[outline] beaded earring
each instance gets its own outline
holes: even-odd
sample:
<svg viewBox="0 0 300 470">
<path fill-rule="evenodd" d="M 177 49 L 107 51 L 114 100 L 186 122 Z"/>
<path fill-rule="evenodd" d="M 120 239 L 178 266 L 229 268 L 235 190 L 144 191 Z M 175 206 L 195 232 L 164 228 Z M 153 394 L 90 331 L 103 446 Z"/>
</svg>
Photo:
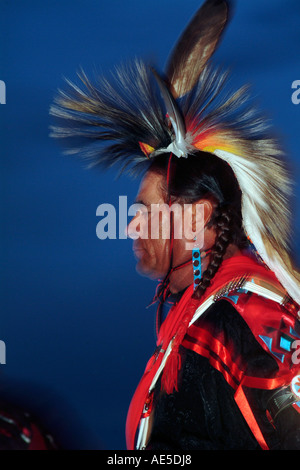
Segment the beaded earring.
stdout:
<svg viewBox="0 0 300 470">
<path fill-rule="evenodd" d="M 194 289 L 195 291 L 200 282 L 202 274 L 201 269 L 201 256 L 200 249 L 195 242 L 195 245 L 192 251 L 192 261 L 193 267 L 194 285 Z M 196 241 L 197 238 L 195 236 L 194 240 Z"/>
</svg>

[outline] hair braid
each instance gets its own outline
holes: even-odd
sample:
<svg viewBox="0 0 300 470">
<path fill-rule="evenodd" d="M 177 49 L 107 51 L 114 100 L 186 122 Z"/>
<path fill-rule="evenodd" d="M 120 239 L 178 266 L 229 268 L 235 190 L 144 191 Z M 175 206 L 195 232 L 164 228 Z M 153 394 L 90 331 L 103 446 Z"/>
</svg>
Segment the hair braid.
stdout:
<svg viewBox="0 0 300 470">
<path fill-rule="evenodd" d="M 236 227 L 234 225 L 235 214 L 231 207 L 224 207 L 218 210 L 217 210 L 210 224 L 215 227 L 217 234 L 214 246 L 212 248 L 210 258 L 210 262 L 203 274 L 199 284 L 192 297 L 199 299 L 204 293 L 209 286 L 212 280 L 219 268 L 222 262 L 227 249 L 230 243 L 232 243 L 236 237 Z"/>
</svg>

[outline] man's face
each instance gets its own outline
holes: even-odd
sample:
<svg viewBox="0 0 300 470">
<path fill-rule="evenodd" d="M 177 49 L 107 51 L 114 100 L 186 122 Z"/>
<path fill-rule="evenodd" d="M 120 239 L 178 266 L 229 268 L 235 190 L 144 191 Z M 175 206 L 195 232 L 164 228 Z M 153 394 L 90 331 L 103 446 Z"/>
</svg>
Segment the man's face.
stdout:
<svg viewBox="0 0 300 470">
<path fill-rule="evenodd" d="M 127 229 L 128 237 L 135 238 L 138 231 L 139 237 L 133 241 L 133 249 L 137 262 L 136 268 L 139 273 L 150 278 L 155 279 L 162 277 L 168 272 L 170 261 L 170 240 L 168 236 L 161 237 L 164 227 L 161 218 L 157 223 L 157 219 L 154 215 L 153 205 L 165 205 L 164 193 L 162 188 L 164 180 L 163 176 L 149 171 L 142 180 L 136 200 L 136 202 L 145 206 L 146 210 L 137 213 L 128 225 Z M 159 235 L 154 238 L 152 233 L 156 233 Z"/>
<path fill-rule="evenodd" d="M 133 250 L 138 263 L 136 268 L 139 273 L 152 279 L 162 278 L 168 273 L 170 266 L 170 253 L 171 247 L 170 232 L 170 226 L 171 222 L 170 213 L 172 212 L 173 233 L 172 250 L 172 257 L 173 267 L 187 262 L 192 256 L 192 252 L 195 242 L 192 242 L 194 233 L 191 234 L 192 226 L 198 227 L 197 234 L 197 243 L 200 243 L 199 247 L 202 248 L 201 236 L 203 236 L 204 221 L 203 217 L 210 211 L 211 205 L 206 201 L 191 205 L 187 210 L 186 205 L 172 204 L 171 212 L 166 200 L 166 196 L 163 189 L 165 181 L 164 176 L 152 172 L 148 172 L 142 181 L 136 199 L 136 203 L 141 204 L 142 210 L 138 211 L 127 227 L 127 233 L 129 237 L 134 239 Z"/>
</svg>

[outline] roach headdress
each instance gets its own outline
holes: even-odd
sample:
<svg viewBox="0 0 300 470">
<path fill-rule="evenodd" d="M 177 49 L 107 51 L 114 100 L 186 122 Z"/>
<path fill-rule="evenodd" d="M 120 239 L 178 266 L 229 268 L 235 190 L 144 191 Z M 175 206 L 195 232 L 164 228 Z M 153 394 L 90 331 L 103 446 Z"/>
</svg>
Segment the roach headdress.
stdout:
<svg viewBox="0 0 300 470">
<path fill-rule="evenodd" d="M 147 64 L 140 61 L 118 68 L 110 80 L 99 78 L 93 83 L 80 71 L 81 86 L 68 82 L 69 88 L 59 93 L 51 109 L 51 114 L 59 120 L 58 124 L 52 127 L 52 136 L 64 139 L 71 144 L 67 152 L 84 157 L 92 165 L 101 165 L 107 167 L 117 164 L 122 169 L 134 173 L 145 168 L 151 158 L 169 152 L 182 159 L 200 150 L 214 154 L 231 166 L 242 192 L 242 215 L 245 232 L 252 242 L 263 261 L 275 274 L 290 296 L 300 304 L 300 276 L 293 266 L 290 254 L 290 224 L 289 201 L 291 185 L 281 149 L 276 139 L 272 135 L 264 118 L 250 104 L 246 86 L 232 93 L 226 92 L 227 74 L 211 67 L 209 61 L 219 42 L 229 18 L 229 2 L 224 0 L 207 0 L 197 12 L 179 39 L 170 56 L 164 75 L 160 74 Z"/>
</svg>

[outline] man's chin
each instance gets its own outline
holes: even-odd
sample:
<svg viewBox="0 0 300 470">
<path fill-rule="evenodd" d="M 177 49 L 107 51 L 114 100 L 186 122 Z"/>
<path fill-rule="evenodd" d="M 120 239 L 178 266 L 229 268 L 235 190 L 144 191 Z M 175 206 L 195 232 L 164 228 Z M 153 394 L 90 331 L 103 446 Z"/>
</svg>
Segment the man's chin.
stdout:
<svg viewBox="0 0 300 470">
<path fill-rule="evenodd" d="M 156 271 L 145 265 L 142 261 L 143 260 L 139 260 L 136 265 L 136 270 L 138 274 L 144 277 L 146 277 L 152 280 L 156 280 L 160 278 L 161 277 Z"/>
</svg>

